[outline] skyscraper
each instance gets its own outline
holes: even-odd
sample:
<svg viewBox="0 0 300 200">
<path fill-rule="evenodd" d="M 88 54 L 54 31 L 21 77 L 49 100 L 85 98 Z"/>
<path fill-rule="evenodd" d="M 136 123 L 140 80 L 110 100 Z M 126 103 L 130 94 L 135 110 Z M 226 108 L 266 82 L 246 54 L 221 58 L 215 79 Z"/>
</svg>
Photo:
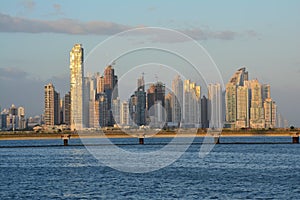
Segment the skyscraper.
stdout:
<svg viewBox="0 0 300 200">
<path fill-rule="evenodd" d="M 263 103 L 266 99 L 271 98 L 270 85 L 268 84 L 263 84 L 262 87 L 262 101 Z"/>
<path fill-rule="evenodd" d="M 238 86 L 237 89 L 237 113 L 236 128 L 246 128 L 250 127 L 249 121 L 250 115 L 250 110 L 249 105 L 250 107 L 249 96 L 250 92 L 247 84 L 243 85 L 245 86 Z M 247 82 L 249 81 L 244 81 Z"/>
<path fill-rule="evenodd" d="M 263 108 L 262 95 L 262 89 L 261 85 L 258 81 L 257 78 L 256 80 L 252 80 L 250 81 L 251 91 L 251 97 L 250 116 L 250 126 L 253 128 L 265 128 L 264 112 Z"/>
<path fill-rule="evenodd" d="M 223 102 L 222 93 L 222 89 L 220 84 L 218 83 L 214 84 L 209 84 L 208 87 L 208 117 L 210 126 L 208 127 L 215 128 L 223 128 L 223 115 L 222 110 L 223 112 L 222 106 Z"/>
<path fill-rule="evenodd" d="M 65 93 L 64 100 L 64 104 L 63 108 L 64 106 L 64 112 L 63 110 L 64 116 L 64 123 L 68 125 L 70 125 L 71 119 L 70 120 L 71 116 L 71 98 L 70 100 L 71 96 L 69 91 L 66 95 Z"/>
<path fill-rule="evenodd" d="M 108 103 L 107 98 L 105 93 L 99 93 L 96 95 L 95 104 L 95 119 L 98 123 L 100 127 L 104 127 L 108 126 L 108 107 Z"/>
<path fill-rule="evenodd" d="M 178 74 L 173 80 L 172 83 L 172 120 L 174 123 L 178 123 L 178 125 L 182 122 L 183 114 L 183 82 Z"/>
<path fill-rule="evenodd" d="M 166 122 L 172 122 L 172 97 L 175 96 L 170 93 L 168 93 L 165 97 L 165 102 L 166 118 Z"/>
<path fill-rule="evenodd" d="M 142 75 L 139 79 L 138 77 L 137 85 L 138 89 L 137 87 L 137 91 L 145 91 L 145 85 L 144 76 Z"/>
<path fill-rule="evenodd" d="M 201 122 L 201 111 L 200 113 L 201 105 L 200 106 L 201 99 L 201 90 L 200 86 L 197 86 L 195 82 L 191 82 L 190 80 L 185 80 L 184 83 L 184 123 L 187 125 L 194 127 L 199 126 Z"/>
<path fill-rule="evenodd" d="M 25 111 L 24 107 L 18 107 L 18 129 L 21 130 L 26 128 L 26 122 L 25 115 Z"/>
<path fill-rule="evenodd" d="M 98 117 L 96 116 L 97 114 L 95 106 L 96 105 L 95 103 L 97 83 L 97 75 L 96 77 L 90 76 L 89 79 L 89 85 L 88 83 L 89 88 L 87 88 L 89 95 L 87 101 L 88 99 L 88 103 L 89 115 L 88 124 L 90 128 L 98 128 L 99 126 L 99 122 L 97 121 Z"/>
<path fill-rule="evenodd" d="M 118 95 L 118 87 L 117 85 L 118 79 L 114 72 L 114 68 L 110 65 L 106 67 L 104 71 L 104 93 L 105 93 L 107 98 L 108 112 L 108 120 L 107 118 L 108 124 L 109 126 L 113 126 L 114 122 L 113 116 L 111 108 L 112 108 L 112 100 L 117 99 Z"/>
<path fill-rule="evenodd" d="M 137 89 L 134 93 L 130 98 L 129 103 L 129 111 L 131 120 L 138 126 L 145 125 L 146 125 L 146 95 L 144 83 L 144 77 L 142 76 L 138 79 L 137 84 Z"/>
<path fill-rule="evenodd" d="M 112 111 L 115 124 L 120 125 L 120 112 L 121 108 L 120 101 L 119 97 L 113 100 L 112 101 Z"/>
<path fill-rule="evenodd" d="M 204 95 L 201 100 L 201 124 L 202 128 L 209 128 L 208 112 L 208 100 Z"/>
<path fill-rule="evenodd" d="M 161 82 L 157 82 L 156 84 L 152 84 L 148 90 L 147 91 L 147 106 L 148 116 L 152 127 L 160 127 L 164 126 L 165 122 L 166 122 L 164 109 L 165 107 L 165 85 Z"/>
<path fill-rule="evenodd" d="M 97 88 L 96 86 L 97 93 L 103 93 L 104 91 L 104 77 L 99 75 L 97 75 L 96 78 L 97 84 Z"/>
<path fill-rule="evenodd" d="M 56 92 L 54 87 L 52 83 L 48 83 L 50 84 L 44 86 L 44 120 L 46 125 L 49 126 L 53 126 L 59 124 L 59 102 L 60 98 L 59 97 L 59 93 Z"/>
<path fill-rule="evenodd" d="M 83 63 L 84 57 L 84 52 L 81 44 L 75 44 L 70 53 L 70 81 L 71 103 L 71 130 L 81 130 L 83 127 L 83 83 L 84 67 Z"/>
<path fill-rule="evenodd" d="M 247 72 L 245 67 L 243 67 L 236 71 L 234 75 L 232 76 L 230 80 L 226 85 L 225 101 L 226 115 L 226 122 L 227 126 L 231 127 L 231 128 L 235 127 L 237 119 L 237 87 L 240 86 L 244 86 L 244 81 L 247 81 L 249 77 L 248 72 Z"/>
<path fill-rule="evenodd" d="M 92 79 L 92 77 L 88 76 L 89 77 L 84 77 L 83 86 L 83 127 L 88 128 L 90 124 L 89 125 L 90 109 L 90 95 L 91 93 L 90 88 L 93 87 L 93 83 L 90 82 L 94 81 Z M 94 97 L 91 99 L 95 99 L 95 95 Z M 92 92 L 93 94 L 93 91 Z"/>
<path fill-rule="evenodd" d="M 120 116 L 121 120 L 120 118 L 121 122 L 121 125 L 124 126 L 130 125 L 129 112 L 129 105 L 127 101 L 124 101 L 123 103 L 122 101 L 121 108 Z"/>
<path fill-rule="evenodd" d="M 275 128 L 277 124 L 277 107 L 275 103 L 271 98 L 267 98 L 264 102 L 264 113 L 266 128 Z"/>
</svg>

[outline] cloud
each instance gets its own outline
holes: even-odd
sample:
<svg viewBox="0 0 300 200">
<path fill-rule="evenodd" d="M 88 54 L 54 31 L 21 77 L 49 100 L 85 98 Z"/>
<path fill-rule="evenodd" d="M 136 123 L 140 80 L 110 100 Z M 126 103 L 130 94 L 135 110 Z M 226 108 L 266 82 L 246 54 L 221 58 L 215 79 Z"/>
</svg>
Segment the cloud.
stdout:
<svg viewBox="0 0 300 200">
<path fill-rule="evenodd" d="M 128 26 L 110 22 L 100 21 L 81 22 L 77 20 L 67 19 L 62 19 L 53 21 L 43 20 L 30 19 L 18 17 L 14 17 L 4 14 L 0 14 L 0 32 L 14 32 L 37 33 L 46 33 L 44 32 L 53 33 L 78 34 L 95 34 L 106 35 L 113 34 L 132 28 Z"/>
<path fill-rule="evenodd" d="M 23 79 L 27 77 L 28 76 L 27 72 L 21 70 L 16 68 L 11 67 L 8 67 L 4 68 L 0 68 L 0 80 L 8 80 L 19 79 Z"/>
<path fill-rule="evenodd" d="M 183 30 L 183 32 L 194 39 L 199 40 L 215 39 L 228 40 L 232 40 L 236 38 L 239 34 L 237 32 L 231 31 L 214 31 L 204 30 L 196 28 L 192 29 L 189 29 Z"/>
<path fill-rule="evenodd" d="M 109 22 L 103 21 L 92 21 L 84 22 L 72 19 L 61 19 L 52 21 L 50 20 L 41 20 L 16 17 L 0 13 L 0 32 L 14 32 L 37 33 L 53 33 L 76 34 L 81 34 L 110 35 L 118 33 L 129 29 L 136 28 L 136 27 Z M 209 30 L 208 28 L 203 29 L 199 28 L 193 28 L 189 29 L 178 29 L 178 31 L 186 34 L 192 38 L 196 40 L 221 39 L 219 40 L 232 40 L 236 38 L 245 36 L 250 37 L 256 37 L 258 34 L 254 31 L 248 30 L 241 33 L 233 31 L 228 30 L 216 31 Z M 150 39 L 154 42 L 183 42 L 181 38 L 181 40 L 177 37 L 173 38 L 173 37 L 166 34 L 158 34 L 154 31 L 150 30 L 151 31 L 141 29 L 139 34 L 143 35 L 147 34 L 151 36 Z M 57 12 L 61 12 L 61 7 L 58 3 L 53 5 Z"/>
</svg>

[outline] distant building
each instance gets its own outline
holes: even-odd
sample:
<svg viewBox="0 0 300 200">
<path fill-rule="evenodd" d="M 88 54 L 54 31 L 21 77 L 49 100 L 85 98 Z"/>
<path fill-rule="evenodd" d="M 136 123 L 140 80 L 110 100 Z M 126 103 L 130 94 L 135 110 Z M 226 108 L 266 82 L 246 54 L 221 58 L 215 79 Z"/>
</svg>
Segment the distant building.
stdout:
<svg viewBox="0 0 300 200">
<path fill-rule="evenodd" d="M 183 117 L 183 106 L 184 108 L 183 101 L 183 82 L 178 74 L 173 80 L 172 83 L 172 120 L 173 122 L 178 124 L 178 127 L 182 121 Z"/>
<path fill-rule="evenodd" d="M 147 108 L 149 124 L 150 126 L 160 128 L 165 125 L 166 121 L 165 120 L 165 111 L 164 113 L 165 105 L 165 86 L 163 83 L 159 82 L 155 83 L 157 84 L 152 84 L 147 91 Z"/>
<path fill-rule="evenodd" d="M 108 117 L 107 121 L 109 126 L 113 126 L 114 125 L 114 121 L 112 111 L 112 100 L 117 99 L 118 95 L 118 88 L 117 84 L 118 82 L 118 78 L 115 74 L 114 72 L 114 68 L 110 65 L 106 67 L 104 71 L 104 92 L 106 95 L 107 99 L 108 113 L 107 117 Z"/>
<path fill-rule="evenodd" d="M 130 98 L 129 103 L 129 114 L 132 121 L 136 126 L 139 126 L 146 125 L 146 95 L 144 83 L 144 78 L 143 76 L 139 78 L 137 84 L 137 89 L 134 93 Z"/>
<path fill-rule="evenodd" d="M 50 84 L 44 86 L 44 119 L 45 125 L 50 126 L 58 125 L 60 121 L 59 119 L 60 115 L 59 111 L 60 99 L 59 93 L 55 91 L 55 88 L 52 83 L 48 83 Z"/>
<path fill-rule="evenodd" d="M 97 91 L 95 92 L 100 93 L 104 93 L 104 77 L 99 75 L 98 73 L 96 77 L 97 85 L 96 89 Z"/>
<path fill-rule="evenodd" d="M 96 119 L 94 120 L 98 121 L 99 126 L 102 127 L 107 127 L 108 125 L 108 102 L 107 97 L 105 93 L 98 93 L 96 96 L 95 103 L 95 105 Z"/>
<path fill-rule="evenodd" d="M 73 129 L 79 130 L 83 129 L 83 83 L 84 67 L 83 63 L 84 57 L 84 51 L 81 45 L 82 44 L 75 44 L 70 53 L 70 82 L 71 104 L 71 130 L 75 130 Z"/>
<path fill-rule="evenodd" d="M 120 115 L 121 109 L 120 100 L 118 96 L 117 98 L 112 100 L 112 112 L 114 120 L 114 124 L 120 125 L 121 120 L 120 119 Z"/>
<path fill-rule="evenodd" d="M 139 121 L 137 115 L 137 109 L 138 99 L 136 95 L 134 94 L 132 95 L 131 96 L 129 100 L 129 115 L 132 122 L 132 125 L 135 126 L 140 126 Z"/>
<path fill-rule="evenodd" d="M 120 118 L 120 122 L 122 126 L 125 126 L 130 125 L 129 109 L 129 106 L 128 101 L 124 101 L 124 103 L 123 101 L 121 105 Z"/>
<path fill-rule="evenodd" d="M 166 118 L 166 122 L 172 122 L 172 99 L 173 95 L 171 93 L 167 93 L 169 94 L 165 96 L 165 104 Z"/>
<path fill-rule="evenodd" d="M 277 125 L 277 107 L 275 103 L 271 98 L 266 98 L 264 102 L 264 113 L 266 128 L 275 128 Z"/>
<path fill-rule="evenodd" d="M 245 86 L 238 86 L 237 89 L 237 113 L 236 128 L 246 128 L 250 127 L 250 107 L 249 109 L 250 104 L 249 100 L 250 94 L 250 90 L 247 84 L 243 85 Z M 249 81 L 244 81 L 247 82 Z"/>
<path fill-rule="evenodd" d="M 64 122 L 65 124 L 70 125 L 71 123 L 71 98 L 70 100 L 71 96 L 69 91 L 67 94 L 65 94 L 63 102 L 64 104 L 63 108 L 64 108 L 63 114 Z"/>
<path fill-rule="evenodd" d="M 208 100 L 204 95 L 201 100 L 201 127 L 204 128 L 209 128 L 208 112 Z"/>
<path fill-rule="evenodd" d="M 200 86 L 197 86 L 195 82 L 191 82 L 190 80 L 185 80 L 184 83 L 184 123 L 189 126 L 195 127 L 200 126 L 201 120 L 201 110 L 200 104 L 201 94 L 201 90 Z"/>
<path fill-rule="evenodd" d="M 226 126 L 233 128 L 236 126 L 237 116 L 237 88 L 240 86 L 244 86 L 244 82 L 247 81 L 248 81 L 249 76 L 247 71 L 245 67 L 243 67 L 236 71 L 234 75 L 232 76 L 230 80 L 226 85 L 225 101 L 226 117 Z"/>
<path fill-rule="evenodd" d="M 18 107 L 18 129 L 21 130 L 26 128 L 27 127 L 25 115 L 25 111 L 24 107 Z"/>
<path fill-rule="evenodd" d="M 266 99 L 271 98 L 271 96 L 270 85 L 268 84 L 264 84 L 260 87 L 262 87 L 262 101 L 263 103 Z"/>
<path fill-rule="evenodd" d="M 214 84 L 209 84 L 208 87 L 208 111 L 209 127 L 212 128 L 223 128 L 223 110 L 222 105 L 223 107 L 222 89 L 220 84 L 218 83 Z"/>
<path fill-rule="evenodd" d="M 261 84 L 257 81 L 259 80 L 252 80 L 251 82 L 250 80 L 251 92 L 251 97 L 250 116 L 250 127 L 253 128 L 265 128 L 265 124 L 264 113 L 262 98 L 262 89 Z"/>
</svg>

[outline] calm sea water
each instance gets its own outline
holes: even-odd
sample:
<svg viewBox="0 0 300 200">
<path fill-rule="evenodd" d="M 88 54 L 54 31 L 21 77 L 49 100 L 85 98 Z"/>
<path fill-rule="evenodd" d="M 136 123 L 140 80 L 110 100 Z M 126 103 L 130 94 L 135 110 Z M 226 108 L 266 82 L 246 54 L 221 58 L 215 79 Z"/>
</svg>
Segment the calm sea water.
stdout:
<svg viewBox="0 0 300 200">
<path fill-rule="evenodd" d="M 199 159 L 200 139 L 196 140 L 183 155 L 182 157 L 168 167 L 150 173 L 138 174 L 121 172 L 103 165 L 94 158 L 84 146 L 80 146 L 80 140 L 70 140 L 74 146 L 63 147 L 60 140 L 8 141 L 0 141 L 0 199 L 137 199 L 252 199 L 256 198 L 289 199 L 300 199 L 300 144 L 288 144 L 292 138 L 225 138 L 220 141 L 230 143 L 216 145 L 210 154 L 203 159 Z M 129 150 L 139 149 L 156 150 L 164 146 L 168 139 L 153 139 L 145 141 L 147 145 L 125 145 L 121 147 Z M 135 139 L 124 139 L 113 141 L 120 144 L 137 143 Z M 234 144 L 237 142 L 274 142 L 277 144 Z"/>
</svg>

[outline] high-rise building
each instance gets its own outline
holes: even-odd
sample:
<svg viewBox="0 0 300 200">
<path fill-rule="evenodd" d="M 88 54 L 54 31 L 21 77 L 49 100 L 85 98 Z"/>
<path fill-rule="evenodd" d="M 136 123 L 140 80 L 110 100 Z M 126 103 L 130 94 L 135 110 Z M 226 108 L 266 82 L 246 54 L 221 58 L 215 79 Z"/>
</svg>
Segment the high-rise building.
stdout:
<svg viewBox="0 0 300 200">
<path fill-rule="evenodd" d="M 83 127 L 87 128 L 89 127 L 90 107 L 90 90 L 92 79 L 90 76 L 82 78 L 84 79 L 83 84 Z M 94 96 L 93 100 L 95 98 Z"/>
<path fill-rule="evenodd" d="M 264 102 L 264 113 L 266 128 L 275 128 L 277 124 L 277 107 L 275 103 L 271 98 L 267 98 Z"/>
<path fill-rule="evenodd" d="M 97 113 L 95 106 L 96 105 L 95 102 L 97 87 L 97 76 L 93 77 L 89 77 L 89 85 L 88 83 L 89 88 L 87 88 L 89 95 L 87 98 L 88 98 L 89 119 L 87 120 L 89 121 L 88 126 L 91 128 L 98 128 L 99 126 L 98 120 Z"/>
<path fill-rule="evenodd" d="M 209 128 L 208 112 L 208 100 L 204 95 L 201 100 L 201 127 L 204 128 Z"/>
<path fill-rule="evenodd" d="M 64 116 L 64 123 L 68 125 L 70 125 L 71 119 L 71 98 L 70 100 L 71 96 L 69 91 L 67 94 L 65 94 L 63 102 L 64 102 L 64 112 L 63 110 Z"/>
<path fill-rule="evenodd" d="M 139 122 L 137 118 L 137 109 L 138 99 L 136 95 L 135 94 L 131 95 L 131 96 L 129 100 L 129 111 L 130 121 L 132 122 L 133 126 L 140 126 L 138 122 Z"/>
<path fill-rule="evenodd" d="M 65 122 L 64 117 L 64 98 L 63 98 L 59 100 L 59 124 L 64 124 L 64 120 Z"/>
<path fill-rule="evenodd" d="M 174 123 L 178 123 L 179 126 L 182 121 L 183 117 L 183 82 L 178 74 L 173 80 L 172 83 L 172 120 Z"/>
<path fill-rule="evenodd" d="M 120 125 L 120 114 L 121 108 L 120 101 L 119 97 L 117 98 L 112 100 L 112 112 L 115 124 Z"/>
<path fill-rule="evenodd" d="M 44 121 L 47 126 L 51 126 L 58 125 L 60 120 L 59 119 L 59 105 L 60 101 L 59 92 L 58 94 L 55 90 L 55 88 L 52 83 L 48 83 L 50 84 L 44 86 Z"/>
<path fill-rule="evenodd" d="M 164 126 L 165 122 L 165 106 L 165 86 L 163 83 L 159 82 L 155 83 L 157 84 L 152 84 L 148 90 L 147 91 L 147 106 L 148 116 L 151 126 L 155 127 L 159 127 Z"/>
<path fill-rule="evenodd" d="M 121 106 L 121 110 L 120 115 L 121 125 L 124 126 L 130 125 L 129 109 L 129 106 L 128 101 L 123 101 L 125 102 L 122 102 Z"/>
<path fill-rule="evenodd" d="M 209 127 L 214 128 L 223 128 L 223 113 L 222 105 L 223 107 L 222 89 L 220 84 L 218 83 L 214 84 L 209 84 L 208 87 L 208 111 Z"/>
<path fill-rule="evenodd" d="M 166 122 L 172 122 L 172 100 L 173 94 L 169 93 L 167 93 L 169 94 L 165 96 L 165 104 L 166 118 Z"/>
<path fill-rule="evenodd" d="M 187 125 L 195 127 L 200 126 L 201 120 L 201 110 L 200 112 L 201 106 L 200 104 L 201 100 L 201 90 L 200 86 L 197 86 L 195 82 L 191 82 L 190 80 L 185 80 L 184 83 L 184 123 Z"/>
<path fill-rule="evenodd" d="M 138 79 L 137 84 L 137 89 L 131 97 L 129 101 L 129 111 L 132 122 L 134 122 L 135 125 L 139 126 L 146 125 L 146 95 L 144 83 L 144 77 L 142 76 Z"/>
<path fill-rule="evenodd" d="M 249 88 L 247 84 L 243 85 L 245 86 L 238 86 L 237 89 L 237 113 L 236 128 L 246 128 L 250 127 L 249 118 L 250 120 L 250 110 L 249 105 L 250 107 L 249 97 L 250 91 L 249 93 Z M 244 81 L 247 82 L 249 81 Z"/>
<path fill-rule="evenodd" d="M 104 77 L 99 75 L 96 76 L 97 86 L 97 93 L 103 93 L 104 91 Z"/>
<path fill-rule="evenodd" d="M 138 77 L 137 85 L 138 89 L 137 87 L 137 91 L 145 91 L 145 85 L 144 76 L 142 75 L 139 79 Z"/>
<path fill-rule="evenodd" d="M 18 129 L 21 130 L 26 128 L 26 122 L 25 115 L 25 111 L 24 107 L 18 107 Z"/>
<path fill-rule="evenodd" d="M 105 93 L 99 93 L 96 95 L 95 104 L 95 113 L 96 119 L 94 120 L 98 121 L 99 126 L 102 127 L 107 127 L 108 125 L 108 116 L 107 118 L 108 112 L 108 101 Z"/>
<path fill-rule="evenodd" d="M 225 101 L 226 117 L 226 122 L 227 126 L 231 127 L 231 128 L 235 127 L 237 119 L 237 87 L 240 86 L 244 86 L 244 81 L 247 81 L 249 77 L 249 75 L 245 67 L 243 67 L 236 71 L 234 75 L 232 76 L 230 80 L 226 85 Z"/>
<path fill-rule="evenodd" d="M 107 119 L 109 127 L 114 125 L 114 121 L 112 112 L 111 107 L 112 109 L 112 100 L 117 99 L 118 95 L 118 89 L 117 82 L 118 84 L 118 79 L 114 72 L 114 68 L 110 65 L 106 67 L 104 71 L 104 93 L 105 93 L 107 97 L 108 113 L 108 119 Z"/>
<path fill-rule="evenodd" d="M 270 85 L 268 84 L 263 84 L 262 87 L 262 101 L 263 103 L 266 99 L 271 98 Z"/>
<path fill-rule="evenodd" d="M 84 51 L 81 44 L 75 44 L 70 53 L 70 82 L 71 104 L 71 130 L 81 130 L 83 127 L 83 122 L 84 124 L 83 117 L 83 86 L 84 64 L 83 65 L 84 55 Z"/>
<path fill-rule="evenodd" d="M 250 116 L 250 127 L 253 128 L 265 128 L 264 112 L 262 98 L 262 89 L 261 84 L 257 81 L 259 80 L 252 80 L 250 81 L 251 91 L 251 97 Z"/>
</svg>

